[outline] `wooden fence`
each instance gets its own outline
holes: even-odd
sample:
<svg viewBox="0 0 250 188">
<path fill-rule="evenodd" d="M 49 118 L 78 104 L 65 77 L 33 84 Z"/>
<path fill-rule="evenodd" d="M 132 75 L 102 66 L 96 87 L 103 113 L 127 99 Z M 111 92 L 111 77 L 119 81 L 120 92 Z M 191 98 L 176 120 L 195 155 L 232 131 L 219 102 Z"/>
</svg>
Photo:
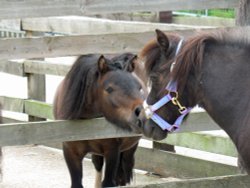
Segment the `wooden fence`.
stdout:
<svg viewBox="0 0 250 188">
<path fill-rule="evenodd" d="M 88 15 L 110 13 L 136 12 L 143 11 L 151 11 L 186 10 L 204 9 L 219 8 L 234 8 L 238 7 L 238 0 L 187 0 L 189 1 L 183 0 L 153 0 L 155 1 L 147 0 L 100 0 L 96 1 L 82 0 L 45 0 L 47 1 L 39 0 L 34 1 L 30 0 L 14 1 L 3 0 L 1 3 L 0 12 L 0 17 L 5 19 L 9 18 L 13 19 L 14 18 L 37 17 L 61 16 L 72 15 Z"/>
<path fill-rule="evenodd" d="M 0 128 L 0 146 L 35 144 L 76 140 L 86 140 L 117 137 L 138 136 L 121 130 L 102 119 L 71 121 L 53 121 L 52 106 L 40 100 L 44 100 L 45 74 L 65 76 L 70 67 L 59 63 L 49 63 L 42 60 L 26 60 L 19 63 L 10 59 L 26 58 L 27 59 L 76 55 L 92 53 L 113 54 L 128 52 L 138 52 L 146 42 L 154 37 L 154 28 L 159 28 L 165 31 L 178 33 L 187 37 L 202 29 L 211 30 L 217 29 L 209 27 L 204 28 L 200 27 L 192 28 L 188 26 L 143 23 L 145 24 L 123 22 L 107 21 L 114 28 L 119 25 L 120 30 L 118 29 L 113 33 L 98 28 L 98 32 L 73 32 L 67 29 L 72 25 L 72 21 L 67 21 L 68 18 L 39 18 L 35 19 L 22 19 L 22 29 L 28 33 L 29 37 L 25 38 L 8 38 L 0 39 L 0 71 L 27 78 L 29 91 L 29 99 L 21 99 L 1 96 L 0 101 L 3 105 L 3 109 L 27 114 L 33 117 L 49 119 L 48 121 L 13 123 L 3 124 Z M 125 0 L 121 1 L 107 0 L 92 1 L 76 0 L 72 1 L 58 0 L 35 1 L 25 0 L 12 2 L 8 0 L 1 2 L 0 13 L 0 19 L 71 15 L 85 15 L 107 13 L 142 11 L 151 11 L 214 8 L 230 8 L 239 6 L 237 0 L 225 0 L 215 1 L 207 0 L 201 1 L 197 0 L 181 1 L 166 0 L 149 1 Z M 240 181 L 242 187 L 249 187 L 250 181 L 248 177 L 243 175 L 237 175 L 239 170 L 234 166 L 218 163 L 152 149 L 139 147 L 136 156 L 136 168 L 160 174 L 164 176 L 173 175 L 177 177 L 199 178 L 208 177 L 212 178 L 197 179 L 154 185 L 148 185 L 148 187 L 196 187 L 200 186 L 209 187 L 232 187 Z M 231 156 L 237 156 L 234 146 L 228 137 L 208 135 L 204 136 L 200 133 L 185 133 L 190 132 L 208 130 L 219 130 L 218 126 L 211 120 L 205 112 L 191 113 L 188 120 L 182 126 L 180 133 L 171 135 L 163 142 Z M 64 34 L 61 36 L 42 36 L 32 37 L 32 32 L 54 32 Z M 88 29 L 90 21 L 73 18 L 76 26 L 80 23 L 85 23 Z M 8 123 L 14 120 L 3 119 Z M 66 27 L 62 27 L 61 23 L 66 23 Z"/>
</svg>

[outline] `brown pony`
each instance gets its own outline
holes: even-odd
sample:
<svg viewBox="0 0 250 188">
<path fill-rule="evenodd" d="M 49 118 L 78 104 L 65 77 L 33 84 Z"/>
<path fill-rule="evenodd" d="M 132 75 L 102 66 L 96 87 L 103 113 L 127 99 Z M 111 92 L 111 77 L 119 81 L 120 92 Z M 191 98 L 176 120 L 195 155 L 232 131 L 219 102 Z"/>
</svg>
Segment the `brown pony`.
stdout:
<svg viewBox="0 0 250 188">
<path fill-rule="evenodd" d="M 249 141 L 250 133 L 250 102 L 249 98 L 250 94 L 250 39 L 250 28 L 237 28 L 239 29 L 222 30 L 215 32 L 199 34 L 183 41 L 183 44 L 178 51 L 177 47 L 182 37 L 171 34 L 167 35 L 160 31 L 156 30 L 157 39 L 147 44 L 142 50 L 141 57 L 145 62 L 147 72 L 152 84 L 152 88 L 147 99 L 147 104 L 151 106 L 168 94 L 172 95 L 172 90 L 168 89 L 170 85 L 174 85 L 176 89 L 174 93 L 178 102 L 174 101 L 170 101 L 153 113 L 157 113 L 162 119 L 170 124 L 174 123 L 184 110 L 180 110 L 180 106 L 186 109 L 191 108 L 198 104 L 206 110 L 211 117 L 222 129 L 226 131 L 234 143 L 239 153 L 239 162 L 250 174 L 250 145 Z M 167 135 L 169 131 L 163 130 L 148 116 L 148 120 L 142 129 L 144 134 L 148 137 L 159 140 L 164 139 Z M 170 68 L 173 64 L 175 62 L 172 73 L 170 73 Z"/>
<path fill-rule="evenodd" d="M 113 56 L 111 60 L 113 68 L 114 67 L 125 71 L 131 72 L 134 77 L 139 81 L 142 86 L 142 90 L 143 90 L 145 96 L 147 96 L 148 92 L 146 87 L 147 81 L 144 66 L 140 61 L 137 61 L 137 55 L 130 53 L 125 53 L 114 57 Z M 134 161 L 134 157 L 133 157 L 137 147 L 137 144 L 136 147 L 134 147 L 130 149 L 120 153 L 120 158 L 116 180 L 117 185 L 125 185 L 130 182 L 133 178 L 133 171 Z M 97 172 L 97 175 L 96 180 L 98 181 L 101 179 L 102 175 L 102 171 L 103 163 L 104 159 L 102 155 L 98 155 L 92 154 L 92 161 L 94 165 Z M 96 184 L 101 184 L 97 182 L 96 182 Z"/>
<path fill-rule="evenodd" d="M 128 61 L 132 64 L 125 70 L 121 70 L 114 61 L 108 59 L 101 55 L 85 55 L 78 58 L 58 88 L 54 103 L 54 115 L 56 119 L 65 119 L 70 120 L 79 119 L 94 118 L 103 116 L 109 121 L 115 125 L 125 130 L 139 133 L 142 121 L 139 117 L 140 112 L 142 108 L 142 103 L 145 97 L 143 92 L 141 83 L 131 74 L 136 58 L 129 58 Z M 92 160 L 98 172 L 101 172 L 103 164 L 103 158 L 105 158 L 106 167 L 105 170 L 105 176 L 101 186 L 99 183 L 101 176 L 95 186 L 110 187 L 119 185 L 129 183 L 132 177 L 132 171 L 134 164 L 134 154 L 140 137 L 133 137 L 129 138 L 119 138 L 98 140 L 63 142 L 63 152 L 71 177 L 71 188 L 82 188 L 82 161 L 87 153 L 93 153 Z"/>
</svg>

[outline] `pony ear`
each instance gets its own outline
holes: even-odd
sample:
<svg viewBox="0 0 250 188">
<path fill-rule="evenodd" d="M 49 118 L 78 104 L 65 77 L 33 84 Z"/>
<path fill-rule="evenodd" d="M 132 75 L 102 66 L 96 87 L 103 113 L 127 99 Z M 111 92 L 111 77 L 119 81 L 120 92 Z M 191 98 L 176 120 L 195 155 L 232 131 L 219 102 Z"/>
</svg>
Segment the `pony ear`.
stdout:
<svg viewBox="0 0 250 188">
<path fill-rule="evenodd" d="M 129 62 L 127 68 L 128 73 L 129 72 L 133 72 L 137 63 L 138 58 L 137 55 L 133 55 L 129 60 Z"/>
<path fill-rule="evenodd" d="M 157 41 L 161 49 L 166 52 L 168 50 L 169 46 L 169 41 L 165 33 L 158 29 L 155 30 L 156 33 Z"/>
<path fill-rule="evenodd" d="M 98 68 L 99 72 L 104 73 L 106 73 L 109 69 L 106 58 L 102 55 L 101 55 L 98 60 Z"/>
</svg>

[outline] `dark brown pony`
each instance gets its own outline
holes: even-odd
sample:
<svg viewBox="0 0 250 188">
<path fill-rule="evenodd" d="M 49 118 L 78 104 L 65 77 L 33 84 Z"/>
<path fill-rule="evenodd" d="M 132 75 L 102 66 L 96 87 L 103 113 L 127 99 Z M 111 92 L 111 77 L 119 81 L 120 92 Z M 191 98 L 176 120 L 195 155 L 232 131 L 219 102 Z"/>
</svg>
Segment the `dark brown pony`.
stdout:
<svg viewBox="0 0 250 188">
<path fill-rule="evenodd" d="M 142 84 L 131 74 L 136 58 L 134 57 L 127 60 L 132 64 L 125 70 L 121 70 L 114 61 L 107 59 L 101 55 L 85 55 L 78 58 L 58 88 L 54 103 L 54 115 L 56 119 L 66 119 L 70 120 L 79 119 L 94 118 L 103 116 L 116 126 L 128 131 L 132 131 L 138 134 L 142 122 L 139 116 L 142 107 L 142 103 L 145 97 L 142 91 Z M 95 186 L 110 187 L 119 185 L 129 183 L 132 177 L 132 171 L 134 164 L 134 154 L 140 137 L 133 137 L 129 138 L 120 138 L 96 140 L 65 142 L 63 144 L 63 151 L 65 159 L 71 175 L 71 188 L 82 188 L 82 161 L 87 153 L 92 153 L 92 160 L 98 172 L 101 172 L 103 164 L 104 157 L 106 165 L 104 179 L 101 186 L 100 180 L 101 176 Z"/>
<path fill-rule="evenodd" d="M 250 173 L 250 144 L 249 140 L 250 136 L 250 43 L 250 28 L 237 28 L 239 29 L 222 30 L 215 32 L 200 34 L 185 40 L 179 52 L 175 55 L 177 46 L 181 37 L 174 35 L 167 35 L 157 29 L 157 39 L 147 44 L 142 50 L 141 57 L 145 62 L 147 73 L 150 78 L 152 85 L 152 89 L 147 99 L 149 105 L 153 104 L 169 92 L 165 88 L 170 81 L 177 83 L 178 100 L 180 104 L 186 107 L 193 107 L 198 104 L 205 109 L 212 118 L 222 129 L 226 131 L 234 143 L 239 153 L 239 160 L 241 165 Z M 157 113 L 169 123 L 173 123 L 180 114 L 176 105 L 170 102 L 160 108 Z M 160 129 L 156 123 L 149 119 L 143 128 L 143 133 L 147 136 L 156 139 L 163 139 L 167 136 L 168 132 Z M 175 61 L 175 65 L 172 72 L 170 73 L 171 64 Z"/>
</svg>

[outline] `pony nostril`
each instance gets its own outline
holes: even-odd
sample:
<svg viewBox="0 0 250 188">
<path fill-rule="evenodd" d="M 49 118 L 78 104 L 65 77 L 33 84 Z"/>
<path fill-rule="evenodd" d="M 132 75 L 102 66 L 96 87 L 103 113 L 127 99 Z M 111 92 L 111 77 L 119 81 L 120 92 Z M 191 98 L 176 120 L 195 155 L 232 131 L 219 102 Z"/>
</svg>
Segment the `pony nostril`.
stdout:
<svg viewBox="0 0 250 188">
<path fill-rule="evenodd" d="M 138 128 L 142 128 L 142 121 L 141 120 L 137 120 L 137 123 L 136 124 Z"/>
<path fill-rule="evenodd" d="M 135 111 L 135 115 L 138 117 L 140 114 L 142 110 L 142 106 L 137 106 L 139 107 L 136 107 Z"/>
</svg>

